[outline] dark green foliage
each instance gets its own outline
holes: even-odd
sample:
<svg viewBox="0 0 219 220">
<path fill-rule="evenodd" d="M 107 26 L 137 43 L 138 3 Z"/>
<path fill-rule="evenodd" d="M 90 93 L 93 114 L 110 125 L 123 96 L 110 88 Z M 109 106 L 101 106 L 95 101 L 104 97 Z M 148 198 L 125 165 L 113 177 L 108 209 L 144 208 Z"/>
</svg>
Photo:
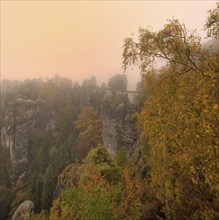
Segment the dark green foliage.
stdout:
<svg viewBox="0 0 219 220">
<path fill-rule="evenodd" d="M 123 147 L 121 147 L 117 150 L 116 159 L 118 166 L 123 167 L 125 167 L 127 165 L 128 161 L 128 155 L 127 150 Z"/>
<path fill-rule="evenodd" d="M 43 180 L 42 195 L 42 199 L 41 208 L 45 210 L 49 211 L 50 208 L 52 203 L 53 199 L 54 190 L 56 185 L 56 174 L 54 169 L 55 168 L 50 165 L 49 165 L 44 175 Z"/>
<path fill-rule="evenodd" d="M 56 76 L 54 79 L 41 82 L 41 86 L 38 94 L 40 99 L 45 100 L 41 114 L 39 114 L 37 128 L 32 131 L 30 136 L 29 153 L 29 159 L 30 163 L 28 171 L 28 187 L 30 195 L 35 205 L 35 211 L 39 212 L 41 210 L 41 206 L 48 210 L 51 204 L 52 198 L 51 196 L 50 201 L 46 201 L 46 195 L 50 193 L 46 188 L 50 174 L 55 180 L 59 172 L 69 163 L 76 159 L 76 148 L 77 132 L 75 129 L 75 121 L 78 116 L 79 111 L 78 96 L 75 100 L 73 92 L 81 88 L 72 87 L 71 79 L 70 80 Z M 43 129 L 47 122 L 54 124 L 53 127 L 47 130 Z M 34 82 L 28 81 L 28 85 L 36 83 Z M 53 174 L 47 170 L 51 170 L 51 166 L 53 170 Z M 28 91 L 25 83 L 23 87 Z M 45 190 L 42 192 L 43 185 Z M 57 112 L 53 115 L 54 110 Z M 54 191 L 54 187 L 50 189 Z"/>
<path fill-rule="evenodd" d="M 67 105 L 60 109 L 56 116 L 56 126 L 55 126 L 57 131 L 59 135 L 59 137 L 62 141 L 66 141 L 69 135 L 73 134 L 75 133 L 74 128 L 74 122 L 76 121 L 79 111 L 79 109 L 73 105 L 71 104 L 67 104 Z"/>
<path fill-rule="evenodd" d="M 12 190 L 2 185 L 0 185 L 0 220 L 4 220 L 7 219 L 9 210 L 10 210 L 10 205 L 13 199 L 14 195 L 11 191 Z"/>
<path fill-rule="evenodd" d="M 33 170 L 32 172 L 34 172 L 29 176 L 28 181 L 28 186 L 31 200 L 34 202 L 34 208 L 36 213 L 40 212 L 41 208 L 41 200 L 42 194 L 43 182 L 43 178 L 42 174 L 39 174 L 39 172 Z"/>
<path fill-rule="evenodd" d="M 36 170 L 39 172 L 44 173 L 45 170 L 48 164 L 48 156 L 49 158 L 48 151 L 50 146 L 48 146 L 49 142 L 48 138 L 49 134 L 44 131 L 39 129 L 36 129 L 32 131 L 32 134 L 30 139 L 29 154 L 29 161 L 31 161 L 31 165 L 29 166 L 34 166 L 30 169 L 32 170 Z"/>
<path fill-rule="evenodd" d="M 0 144 L 0 185 L 4 185 L 9 187 L 10 185 L 9 178 L 6 167 L 6 160 L 5 156 L 7 155 L 4 155 L 3 150 L 1 143 Z"/>
<path fill-rule="evenodd" d="M 35 211 L 38 212 L 41 210 L 42 193 L 43 183 L 43 177 L 44 173 L 48 166 L 49 160 L 49 150 L 50 142 L 48 136 L 50 135 L 44 131 L 38 129 L 34 129 L 36 130 L 33 130 L 32 135 L 30 140 L 29 155 L 29 159 L 30 163 L 27 174 L 27 185 L 29 194 L 31 199 L 34 203 L 35 207 Z"/>
</svg>

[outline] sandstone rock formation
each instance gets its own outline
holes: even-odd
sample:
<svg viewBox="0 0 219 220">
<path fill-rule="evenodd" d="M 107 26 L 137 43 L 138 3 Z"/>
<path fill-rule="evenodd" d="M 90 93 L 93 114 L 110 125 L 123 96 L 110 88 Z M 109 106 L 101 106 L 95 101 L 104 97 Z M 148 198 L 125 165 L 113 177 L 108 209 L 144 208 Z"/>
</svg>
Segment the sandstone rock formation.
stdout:
<svg viewBox="0 0 219 220">
<path fill-rule="evenodd" d="M 110 79 L 109 85 L 109 89 L 112 89 L 112 91 L 107 91 L 104 96 L 103 99 L 102 114 L 103 112 L 103 145 L 108 148 L 111 154 L 115 154 L 117 149 L 121 147 L 125 147 L 130 154 L 133 149 L 136 137 L 135 126 L 135 121 L 133 117 L 133 113 L 135 112 L 135 106 L 131 104 L 129 100 L 128 95 L 125 91 L 127 90 L 127 81 L 126 76 L 122 75 L 118 75 Z"/>
<path fill-rule="evenodd" d="M 127 89 L 127 78 L 125 74 L 120 74 L 113 76 L 110 80 L 109 78 L 108 86 L 111 91 L 126 91 Z"/>
<path fill-rule="evenodd" d="M 37 115 L 40 110 L 40 103 L 28 99 L 18 98 L 8 104 L 7 110 L 4 114 L 1 130 L 1 143 L 4 150 L 5 154 L 7 154 L 9 159 L 7 164 L 8 172 L 11 173 L 11 170 L 17 178 L 21 178 L 25 175 L 26 167 L 28 160 L 28 151 L 29 135 L 32 129 L 37 122 Z"/>
<path fill-rule="evenodd" d="M 13 101 L 8 102 L 3 113 L 1 131 L 1 145 L 3 149 L 4 157 L 8 159 L 5 161 L 6 165 L 7 172 L 12 183 L 17 179 L 22 179 L 26 175 L 28 160 L 28 154 L 29 150 L 30 138 L 31 133 L 34 128 L 41 128 L 47 130 L 54 127 L 54 120 L 51 112 L 51 117 L 44 118 L 43 112 L 43 108 L 44 104 L 42 100 L 32 100 L 25 98 L 14 98 Z"/>
<path fill-rule="evenodd" d="M 49 87 L 44 92 L 44 100 L 35 98 L 35 96 L 31 99 L 24 95 L 13 93 L 12 97 L 8 92 L 2 113 L 1 130 L 1 146 L 3 149 L 5 161 L 4 161 L 11 183 L 15 183 L 16 179 L 21 179 L 26 176 L 28 160 L 28 155 L 30 144 L 30 135 L 34 129 L 49 130 L 54 128 L 55 124 L 56 111 L 55 110 L 56 99 L 50 87 Z M 96 84 L 96 80 L 94 77 L 88 80 L 85 80 L 81 87 L 77 86 L 71 89 L 76 94 L 74 97 L 74 103 L 81 107 L 86 105 L 90 105 L 96 109 L 98 115 L 103 114 L 103 143 L 113 155 L 119 147 L 125 147 L 130 152 L 132 151 L 136 137 L 135 130 L 135 122 L 132 115 L 135 111 L 135 106 L 129 102 L 127 91 L 127 79 L 125 75 L 116 75 L 109 80 L 108 87 L 104 86 L 100 89 Z M 50 97 L 52 93 L 52 98 Z"/>
<path fill-rule="evenodd" d="M 19 205 L 12 217 L 12 220 L 24 220 L 31 216 L 31 214 L 32 214 L 34 210 L 34 206 L 33 202 L 29 201 L 31 200 L 27 200 L 25 201 Z"/>
</svg>

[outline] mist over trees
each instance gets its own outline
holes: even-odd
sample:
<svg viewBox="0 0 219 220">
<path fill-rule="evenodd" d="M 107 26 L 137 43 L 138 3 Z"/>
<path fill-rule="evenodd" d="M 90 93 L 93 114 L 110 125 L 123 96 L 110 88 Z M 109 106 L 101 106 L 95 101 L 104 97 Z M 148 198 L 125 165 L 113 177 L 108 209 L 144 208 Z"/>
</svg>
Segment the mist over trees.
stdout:
<svg viewBox="0 0 219 220">
<path fill-rule="evenodd" d="M 201 49 L 200 39 L 195 33 L 188 30 L 178 20 L 172 19 L 158 32 L 153 32 L 147 29 L 139 29 L 139 37 L 137 42 L 131 38 L 127 38 L 124 43 L 123 62 L 125 68 L 130 64 L 140 63 L 140 68 L 146 84 L 147 92 L 147 99 L 142 110 L 137 116 L 142 138 L 148 137 L 149 154 L 147 156 L 147 163 L 150 168 L 150 176 L 151 184 L 155 189 L 157 197 L 162 204 L 163 210 L 167 219 L 216 219 L 219 217 L 218 212 L 218 185 L 219 181 L 218 168 L 218 158 L 219 154 L 218 145 L 218 84 L 219 54 L 209 50 L 205 50 Z M 205 27 L 208 32 L 208 36 L 218 39 L 218 29 L 219 25 L 218 8 L 217 4 L 217 8 L 209 12 L 209 16 Z M 158 59 L 162 59 L 166 61 L 167 65 L 158 70 L 151 68 L 147 68 Z"/>
<path fill-rule="evenodd" d="M 156 32 L 146 28 L 140 28 L 137 35 L 126 38 L 123 45 L 123 62 L 124 70 L 131 65 L 138 65 L 142 76 L 132 103 L 128 100 L 127 81 L 125 75 L 118 75 L 110 79 L 108 86 L 97 87 L 95 77 L 85 81 L 80 85 L 57 75 L 51 79 L 44 80 L 40 79 L 26 80 L 22 82 L 5 80 L 1 81 L 1 122 L 0 171 L 0 219 L 24 219 L 24 213 L 15 212 L 21 203 L 30 199 L 34 205 L 34 213 L 26 213 L 27 219 L 127 219 L 207 219 L 214 220 L 219 219 L 219 165 L 218 94 L 219 51 L 211 49 L 208 45 L 202 46 L 200 37 L 193 31 L 187 29 L 185 25 L 176 19 L 170 19 L 162 29 Z M 205 29 L 212 41 L 218 42 L 219 18 L 219 3 L 215 8 L 208 12 Z M 108 135 L 103 141 L 103 131 L 107 128 Z M 161 62 L 165 64 L 158 69 L 155 64 Z M 124 145 L 125 141 L 133 145 L 129 148 Z M 127 123 L 133 123 L 134 133 Z M 111 151 L 113 141 L 117 143 L 115 148 Z"/>
</svg>

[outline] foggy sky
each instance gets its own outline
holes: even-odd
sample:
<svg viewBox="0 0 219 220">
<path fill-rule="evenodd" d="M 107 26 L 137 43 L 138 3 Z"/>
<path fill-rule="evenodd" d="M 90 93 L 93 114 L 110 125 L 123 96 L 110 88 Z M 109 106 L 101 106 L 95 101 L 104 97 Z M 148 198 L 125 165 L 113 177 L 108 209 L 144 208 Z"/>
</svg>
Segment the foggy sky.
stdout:
<svg viewBox="0 0 219 220">
<path fill-rule="evenodd" d="M 152 26 L 154 30 L 158 30 L 162 28 L 168 18 L 174 17 L 185 23 L 188 29 L 196 29 L 203 38 L 205 34 L 202 29 L 207 17 L 207 11 L 216 7 L 216 1 L 211 1 L 207 0 L 205 1 L 96 1 L 1 1 L 1 78 L 23 80 L 25 79 L 53 77 L 55 74 L 72 79 L 74 81 L 81 81 L 92 76 L 96 76 L 98 84 L 109 79 L 112 75 L 123 73 L 122 66 L 122 49 L 123 39 L 130 36 L 131 33 L 136 33 L 139 27 L 143 27 Z M 131 89 L 136 81 L 140 79 L 138 68 L 134 68 L 134 70 L 128 69 L 127 74 Z"/>
</svg>

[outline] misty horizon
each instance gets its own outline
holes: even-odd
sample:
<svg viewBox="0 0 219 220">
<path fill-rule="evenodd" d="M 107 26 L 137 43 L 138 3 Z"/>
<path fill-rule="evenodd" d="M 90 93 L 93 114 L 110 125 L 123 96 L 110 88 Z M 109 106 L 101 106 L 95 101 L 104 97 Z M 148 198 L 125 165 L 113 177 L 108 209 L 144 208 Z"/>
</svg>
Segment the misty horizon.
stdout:
<svg viewBox="0 0 219 220">
<path fill-rule="evenodd" d="M 99 87 L 104 86 L 102 85 L 106 86 L 107 89 L 110 81 L 110 80 L 116 76 L 125 76 L 127 79 L 127 90 L 131 90 L 136 91 L 137 84 L 141 81 L 140 80 L 135 84 L 131 84 L 128 80 L 127 75 L 124 73 L 120 73 L 122 74 L 117 74 L 110 76 L 107 80 L 107 81 L 102 82 L 98 82 L 94 74 L 93 76 L 81 80 L 81 81 L 70 79 L 72 78 L 67 77 L 63 77 L 63 76 L 59 74 L 55 74 L 55 75 L 51 77 L 41 78 L 43 77 L 28 79 L 20 80 L 16 79 L 10 80 L 5 78 L 1 79 L 0 78 L 0 82 L 4 84 L 4 83 L 8 81 L 16 83 L 24 83 L 27 81 L 40 81 L 44 82 L 54 80 L 58 78 L 61 79 L 66 79 L 71 80 L 73 86 L 77 84 L 77 85 L 81 86 L 88 80 L 90 80 L 95 79 L 96 85 Z"/>
<path fill-rule="evenodd" d="M 202 30 L 207 17 L 207 11 L 215 7 L 217 1 L 193 1 L 177 2 L 171 1 L 153 2 L 149 1 L 105 2 L 23 2 L 20 1 L 16 2 L 1 1 L 1 79 L 16 80 L 34 79 L 41 78 L 45 79 L 54 77 L 57 74 L 82 84 L 83 80 L 88 79 L 94 75 L 97 80 L 97 84 L 106 83 L 113 76 L 117 74 L 124 74 L 122 66 L 122 48 L 124 39 L 131 36 L 131 33 L 137 33 L 139 27 L 146 27 L 150 26 L 156 31 L 160 30 L 165 24 L 169 18 L 175 17 L 184 23 L 191 30 L 197 29 L 197 33 L 204 39 L 206 32 Z M 125 73 L 128 78 L 128 89 L 135 89 L 136 83 L 140 81 L 140 70 L 135 67 L 128 69 Z M 196 19 L 194 19 L 194 10 L 196 14 Z"/>
</svg>

